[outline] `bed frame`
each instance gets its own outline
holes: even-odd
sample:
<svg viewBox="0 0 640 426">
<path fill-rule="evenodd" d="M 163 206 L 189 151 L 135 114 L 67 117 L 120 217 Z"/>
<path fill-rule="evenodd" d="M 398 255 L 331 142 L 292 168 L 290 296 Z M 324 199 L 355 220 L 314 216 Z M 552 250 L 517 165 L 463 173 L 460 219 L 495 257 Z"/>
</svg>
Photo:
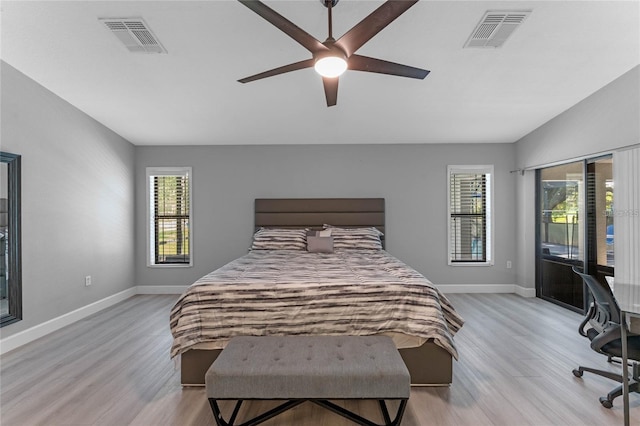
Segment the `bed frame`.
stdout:
<svg viewBox="0 0 640 426">
<path fill-rule="evenodd" d="M 373 226 L 385 233 L 385 200 L 381 198 L 309 198 L 305 199 L 255 199 L 254 229 L 262 227 L 285 227 L 294 228 L 307 227 L 321 229 L 324 224 L 355 227 Z M 452 355 L 431 341 L 426 341 L 421 347 L 400 349 L 399 351 L 411 375 L 411 384 L 421 386 L 448 386 L 452 381 Z M 181 382 L 183 386 L 204 386 L 205 373 L 222 350 L 191 349 L 181 355 Z"/>
</svg>

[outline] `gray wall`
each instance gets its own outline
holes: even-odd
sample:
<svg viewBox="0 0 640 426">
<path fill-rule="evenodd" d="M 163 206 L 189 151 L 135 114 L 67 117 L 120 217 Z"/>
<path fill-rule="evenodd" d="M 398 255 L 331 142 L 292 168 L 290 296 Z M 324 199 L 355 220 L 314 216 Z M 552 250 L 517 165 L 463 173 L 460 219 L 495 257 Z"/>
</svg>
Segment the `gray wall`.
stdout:
<svg viewBox="0 0 640 426">
<path fill-rule="evenodd" d="M 135 285 L 134 276 L 134 146 L 4 62 L 0 62 L 2 77 L 1 110 L 1 150 L 22 155 L 22 244 L 23 276 L 23 320 L 0 329 L 3 338 L 77 309 L 126 289 Z M 85 275 L 92 275 L 93 285 L 85 288 L 84 279 Z"/>
<path fill-rule="evenodd" d="M 190 268 L 159 269 L 146 267 L 146 208 L 144 196 L 136 198 L 137 240 L 142 243 L 136 249 L 136 281 L 138 285 L 188 285 L 206 273 L 247 252 L 253 229 L 253 202 L 254 198 L 321 197 L 382 197 L 386 199 L 387 250 L 424 274 L 437 284 L 515 284 L 515 269 L 506 270 L 506 260 L 515 261 L 516 239 L 515 185 L 517 176 L 508 172 L 515 166 L 515 147 L 511 144 L 442 145 L 393 145 L 230 146 L 154 147 L 136 147 L 136 189 L 138 194 L 145 194 L 145 168 L 151 166 L 193 166 L 193 206 L 194 266 Z M 494 267 L 452 267 L 447 265 L 446 194 L 448 164 L 495 164 L 496 262 Z"/>
<path fill-rule="evenodd" d="M 628 72 L 515 143 L 518 168 L 537 168 L 541 166 L 604 153 L 610 153 L 620 148 L 640 143 L 640 66 L 636 66 Z M 517 180 L 518 204 L 518 247 L 518 260 L 517 283 L 524 287 L 535 288 L 535 174 L 532 170 L 527 172 Z"/>
<path fill-rule="evenodd" d="M 620 77 L 518 141 L 516 145 L 517 165 L 522 168 L 531 168 L 578 157 L 611 151 L 618 148 L 639 143 L 640 137 L 640 66 L 636 66 Z"/>
<path fill-rule="evenodd" d="M 136 147 L 2 61 L 1 142 L 3 151 L 23 154 L 23 306 L 24 320 L 1 329 L 4 338 L 136 285 L 188 285 L 202 275 L 245 253 L 251 241 L 253 200 L 262 197 L 384 197 L 387 202 L 387 249 L 438 284 L 518 284 L 524 287 L 534 288 L 534 181 L 532 171 L 522 176 L 508 172 L 516 168 L 532 167 L 613 150 L 640 142 L 640 70 L 639 66 L 514 144 L 423 145 Z M 446 244 L 446 164 L 495 164 L 496 251 L 494 267 L 452 267 L 447 265 Z M 156 269 L 146 267 L 145 166 L 192 166 L 194 174 L 194 267 L 183 269 Z M 85 288 L 84 275 L 92 275 L 94 284 Z M 514 269 L 506 270 L 506 260 L 512 260 Z"/>
</svg>

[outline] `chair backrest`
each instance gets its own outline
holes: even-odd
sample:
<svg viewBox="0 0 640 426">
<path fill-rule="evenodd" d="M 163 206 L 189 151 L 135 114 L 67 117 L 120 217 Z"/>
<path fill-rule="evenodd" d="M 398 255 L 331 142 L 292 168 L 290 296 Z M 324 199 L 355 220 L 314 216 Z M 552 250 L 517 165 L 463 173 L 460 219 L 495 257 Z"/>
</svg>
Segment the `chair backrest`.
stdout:
<svg viewBox="0 0 640 426">
<path fill-rule="evenodd" d="M 605 329 L 615 325 L 619 326 L 621 319 L 620 309 L 609 287 L 602 284 L 592 276 L 579 272 L 574 267 L 573 271 L 581 277 L 583 281 L 587 286 L 589 291 L 592 295 L 594 300 L 594 309 L 589 310 L 589 324 L 601 334 Z"/>
</svg>

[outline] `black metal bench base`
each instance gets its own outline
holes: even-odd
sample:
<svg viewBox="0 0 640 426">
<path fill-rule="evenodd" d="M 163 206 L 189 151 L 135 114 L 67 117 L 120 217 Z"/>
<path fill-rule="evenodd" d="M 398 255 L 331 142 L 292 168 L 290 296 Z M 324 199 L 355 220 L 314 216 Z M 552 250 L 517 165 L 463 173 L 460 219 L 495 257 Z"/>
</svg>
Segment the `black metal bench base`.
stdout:
<svg viewBox="0 0 640 426">
<path fill-rule="evenodd" d="M 209 398 L 210 403 L 217 426 L 254 426 L 264 422 L 278 415 L 307 401 L 317 404 L 356 423 L 363 426 L 381 426 L 327 400 L 317 399 L 297 399 L 289 400 L 280 405 L 241 424 L 236 425 L 235 421 L 241 406 L 243 400 L 237 400 L 235 407 L 228 421 L 224 420 L 216 399 Z M 394 421 L 390 419 L 389 413 L 384 400 L 378 400 L 385 421 L 384 426 L 396 426 L 400 425 L 407 403 L 407 399 L 401 399 Z"/>
</svg>

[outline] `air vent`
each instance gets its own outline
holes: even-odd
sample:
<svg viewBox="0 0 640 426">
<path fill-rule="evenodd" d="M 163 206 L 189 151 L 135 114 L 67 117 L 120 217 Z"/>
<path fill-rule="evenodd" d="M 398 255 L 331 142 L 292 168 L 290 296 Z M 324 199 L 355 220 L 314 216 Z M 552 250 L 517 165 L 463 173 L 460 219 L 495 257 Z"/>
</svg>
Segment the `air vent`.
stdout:
<svg viewBox="0 0 640 426">
<path fill-rule="evenodd" d="M 531 9 L 524 11 L 487 11 L 465 44 L 464 48 L 496 48 L 502 46 L 507 39 L 526 18 L 531 13 Z"/>
<path fill-rule="evenodd" d="M 167 53 L 166 49 L 164 48 L 147 25 L 142 18 L 98 18 L 125 46 L 130 52 L 137 53 Z"/>
</svg>

